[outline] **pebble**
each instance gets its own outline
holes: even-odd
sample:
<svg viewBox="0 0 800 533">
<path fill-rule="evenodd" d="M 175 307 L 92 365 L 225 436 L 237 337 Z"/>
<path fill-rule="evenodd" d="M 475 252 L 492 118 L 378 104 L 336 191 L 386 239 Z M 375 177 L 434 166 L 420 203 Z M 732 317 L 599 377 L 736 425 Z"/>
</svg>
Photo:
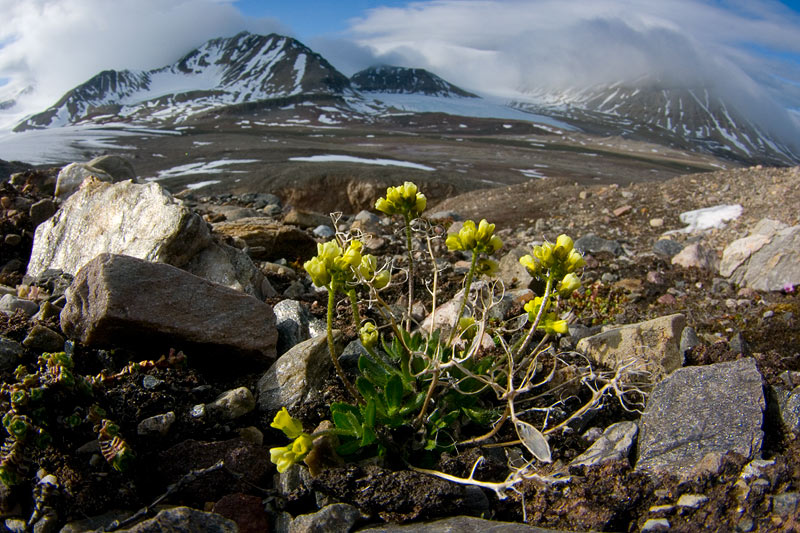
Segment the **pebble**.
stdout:
<svg viewBox="0 0 800 533">
<path fill-rule="evenodd" d="M 664 223 L 664 219 L 662 218 L 652 218 L 654 219 L 650 219 L 649 224 L 651 227 L 658 228 L 663 227 Z"/>
<path fill-rule="evenodd" d="M 335 231 L 330 226 L 326 225 L 319 225 L 314 228 L 312 233 L 317 237 L 325 239 L 331 238 L 335 235 Z"/>
<path fill-rule="evenodd" d="M 8 314 L 12 314 L 17 310 L 21 310 L 29 317 L 34 315 L 38 311 L 39 307 L 35 302 L 19 298 L 11 294 L 4 294 L 0 300 L 0 311 Z"/>
<path fill-rule="evenodd" d="M 774 312 L 772 310 L 768 310 L 763 313 L 762 318 L 767 319 L 771 318 L 774 316 Z"/>
<path fill-rule="evenodd" d="M 193 406 L 190 412 L 190 416 L 193 418 L 203 418 L 206 414 L 206 406 L 203 404 L 198 404 Z"/>
<path fill-rule="evenodd" d="M 145 375 L 142 382 L 143 387 L 148 390 L 153 389 L 159 385 L 164 382 L 164 381 L 153 376 L 149 375 Z"/>
<path fill-rule="evenodd" d="M 782 517 L 795 516 L 798 511 L 800 511 L 800 493 L 796 492 L 786 492 L 788 493 L 777 494 L 772 497 L 772 508 L 774 513 Z"/>
<path fill-rule="evenodd" d="M 256 403 L 255 398 L 250 390 L 245 387 L 240 387 L 223 393 L 214 401 L 206 406 L 208 410 L 213 412 L 222 418 L 232 420 L 240 417 L 250 412 L 255 409 Z"/>
<path fill-rule="evenodd" d="M 617 208 L 613 210 L 613 213 L 615 217 L 619 217 L 624 215 L 628 213 L 632 210 L 632 206 L 628 205 L 626 205 Z"/>
<path fill-rule="evenodd" d="M 65 340 L 63 336 L 47 327 L 40 324 L 35 324 L 31 329 L 22 344 L 26 347 L 36 350 L 51 352 L 62 351 Z"/>
<path fill-rule="evenodd" d="M 668 520 L 664 518 L 655 518 L 653 519 L 648 519 L 643 525 L 641 530 L 642 532 L 655 531 L 664 531 L 670 529 L 670 524 Z"/>
<path fill-rule="evenodd" d="M 677 506 L 696 509 L 708 501 L 708 497 L 704 495 L 698 494 L 685 494 L 681 495 L 677 502 Z"/>
<path fill-rule="evenodd" d="M 137 434 L 142 436 L 155 435 L 165 436 L 169 431 L 177 416 L 171 411 L 164 414 L 156 415 L 145 419 L 140 422 L 137 427 Z"/>
<path fill-rule="evenodd" d="M 19 245 L 22 241 L 22 237 L 17 234 L 10 233 L 5 235 L 4 240 L 5 244 L 12 247 Z"/>
</svg>

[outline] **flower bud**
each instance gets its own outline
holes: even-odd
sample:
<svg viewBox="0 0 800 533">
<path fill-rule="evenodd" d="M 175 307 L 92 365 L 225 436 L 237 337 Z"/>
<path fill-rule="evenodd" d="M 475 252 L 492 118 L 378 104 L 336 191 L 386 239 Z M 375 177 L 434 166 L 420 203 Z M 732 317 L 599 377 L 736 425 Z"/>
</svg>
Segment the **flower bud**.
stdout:
<svg viewBox="0 0 800 533">
<path fill-rule="evenodd" d="M 373 287 L 377 290 L 382 289 L 388 285 L 391 279 L 390 271 L 386 270 L 381 270 L 374 276 L 373 281 Z"/>
<path fill-rule="evenodd" d="M 378 340 L 378 332 L 377 328 L 374 323 L 370 322 L 366 322 L 359 330 L 359 334 L 360 340 L 363 346 L 367 348 L 372 348 L 377 344 Z"/>
<path fill-rule="evenodd" d="M 570 237 L 565 234 L 558 235 L 558 237 L 555 245 L 553 251 L 554 256 L 557 261 L 564 261 L 572 250 L 573 248 L 573 241 Z"/>
</svg>

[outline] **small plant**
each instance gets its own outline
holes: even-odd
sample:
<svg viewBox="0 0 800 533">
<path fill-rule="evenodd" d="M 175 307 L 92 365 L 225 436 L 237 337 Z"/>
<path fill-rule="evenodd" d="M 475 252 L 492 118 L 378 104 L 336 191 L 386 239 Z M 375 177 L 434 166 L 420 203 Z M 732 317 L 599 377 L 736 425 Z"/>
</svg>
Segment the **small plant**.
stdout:
<svg viewBox="0 0 800 533">
<path fill-rule="evenodd" d="M 585 263 L 570 237 L 561 234 L 555 243 L 544 242 L 519 260 L 544 286 L 544 292 L 525 303 L 524 314 L 504 322 L 490 321 L 489 312 L 502 298 L 502 282 L 474 284 L 477 277 L 492 278 L 498 267 L 493 257 L 504 245 L 490 222 L 466 220 L 459 230 L 448 234 L 444 243 L 449 251 L 468 255 L 471 262 L 459 291 L 455 319 L 443 329 L 414 330 L 410 316 L 414 292 L 414 262 L 412 231 L 419 231 L 427 244 L 427 254 L 435 266 L 433 234 L 414 222 L 423 214 L 427 202 L 414 183 L 406 182 L 402 187 L 388 187 L 386 197 L 377 200 L 376 208 L 387 215 L 403 217 L 408 255 L 408 310 L 398 317 L 380 295 L 391 279 L 389 269 L 378 267 L 375 257 L 361 254 L 362 242 L 342 232 L 332 241 L 318 245 L 318 255 L 304 264 L 315 286 L 328 288 L 328 345 L 334 368 L 354 401 L 334 403 L 329 407 L 334 428 L 310 436 L 283 408 L 272 423 L 294 441 L 288 446 L 271 449 L 272 460 L 281 472 L 307 455 L 315 438 L 324 433 L 338 436 L 338 454 L 347 458 L 390 454 L 417 465 L 431 462 L 442 452 L 490 441 L 510 419 L 517 439 L 506 444 L 522 444 L 533 457 L 522 467 L 515 467 L 505 482 L 485 485 L 501 494 L 521 480 L 532 477 L 533 464 L 551 462 L 551 454 L 546 435 L 562 429 L 589 410 L 598 408 L 610 393 L 622 400 L 633 391 L 625 382 L 631 368 L 625 366 L 611 373 L 594 372 L 590 367 L 570 380 L 591 390 L 588 401 L 566 413 L 561 399 L 547 391 L 561 361 L 550 342 L 558 335 L 568 333 L 568 323 L 562 314 L 564 303 L 581 285 L 579 274 Z M 341 369 L 333 341 L 332 325 L 337 293 L 349 296 L 353 319 L 366 352 L 358 361 L 359 374 L 353 384 Z M 372 321 L 361 321 L 358 295 L 364 293 L 386 323 L 380 327 Z M 436 316 L 438 272 L 435 267 L 429 286 L 431 315 Z M 476 479 L 442 476 L 457 482 L 480 484 Z M 434 470 L 419 470 L 438 475 Z"/>
</svg>

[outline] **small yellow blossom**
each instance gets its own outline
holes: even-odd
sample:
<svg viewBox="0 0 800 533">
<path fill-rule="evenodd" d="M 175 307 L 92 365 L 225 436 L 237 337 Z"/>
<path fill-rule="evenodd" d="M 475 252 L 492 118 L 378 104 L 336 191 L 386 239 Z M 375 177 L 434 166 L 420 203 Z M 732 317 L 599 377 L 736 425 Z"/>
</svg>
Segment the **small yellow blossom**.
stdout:
<svg viewBox="0 0 800 533">
<path fill-rule="evenodd" d="M 359 329 L 359 334 L 360 340 L 363 346 L 367 348 L 371 348 L 377 344 L 379 336 L 378 331 L 376 325 L 372 322 L 367 322 Z"/>
<path fill-rule="evenodd" d="M 394 187 L 387 187 L 386 198 L 380 198 L 376 201 L 375 208 L 380 211 L 390 216 L 398 214 L 415 218 L 419 217 L 426 208 L 427 201 L 425 195 L 418 191 L 417 187 L 414 183 L 406 181 L 402 186 Z"/>
<path fill-rule="evenodd" d="M 503 244 L 501 239 L 494 234 L 495 224 L 490 224 L 484 219 L 476 226 L 475 221 L 469 220 L 465 221 L 458 233 L 447 234 L 446 245 L 450 251 L 460 251 L 458 250 L 471 251 L 474 253 L 481 253 L 492 254 L 501 248 Z"/>
<path fill-rule="evenodd" d="M 269 425 L 272 427 L 283 431 L 286 436 L 291 439 L 295 439 L 303 433 L 303 428 L 301 422 L 290 415 L 284 406 L 275 416 L 273 422 Z"/>
</svg>

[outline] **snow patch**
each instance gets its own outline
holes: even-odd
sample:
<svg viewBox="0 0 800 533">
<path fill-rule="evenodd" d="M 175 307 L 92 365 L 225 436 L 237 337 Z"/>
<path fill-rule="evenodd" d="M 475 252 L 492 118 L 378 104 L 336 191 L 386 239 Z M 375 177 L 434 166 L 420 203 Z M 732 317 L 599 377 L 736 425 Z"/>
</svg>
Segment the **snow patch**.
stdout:
<svg viewBox="0 0 800 533">
<path fill-rule="evenodd" d="M 743 209 L 741 205 L 735 204 L 731 205 L 721 205 L 680 213 L 679 220 L 688 226 L 679 230 L 674 230 L 675 233 L 690 233 L 715 228 L 720 228 L 724 227 L 726 221 L 733 220 L 739 217 L 742 213 Z"/>
<path fill-rule="evenodd" d="M 415 169 L 429 171 L 437 170 L 435 168 L 415 163 L 405 161 L 386 159 L 370 159 L 344 155 L 326 154 L 321 155 L 302 157 L 293 157 L 289 158 L 290 161 L 307 162 L 339 162 L 356 163 L 386 166 L 395 166 Z"/>
<path fill-rule="evenodd" d="M 199 174 L 213 174 L 232 171 L 221 168 L 229 165 L 253 163 L 260 161 L 256 159 L 242 159 L 234 160 L 225 159 L 216 161 L 202 162 L 198 162 L 181 165 L 160 171 L 155 178 L 146 178 L 150 181 L 155 181 L 169 178 Z"/>
</svg>

